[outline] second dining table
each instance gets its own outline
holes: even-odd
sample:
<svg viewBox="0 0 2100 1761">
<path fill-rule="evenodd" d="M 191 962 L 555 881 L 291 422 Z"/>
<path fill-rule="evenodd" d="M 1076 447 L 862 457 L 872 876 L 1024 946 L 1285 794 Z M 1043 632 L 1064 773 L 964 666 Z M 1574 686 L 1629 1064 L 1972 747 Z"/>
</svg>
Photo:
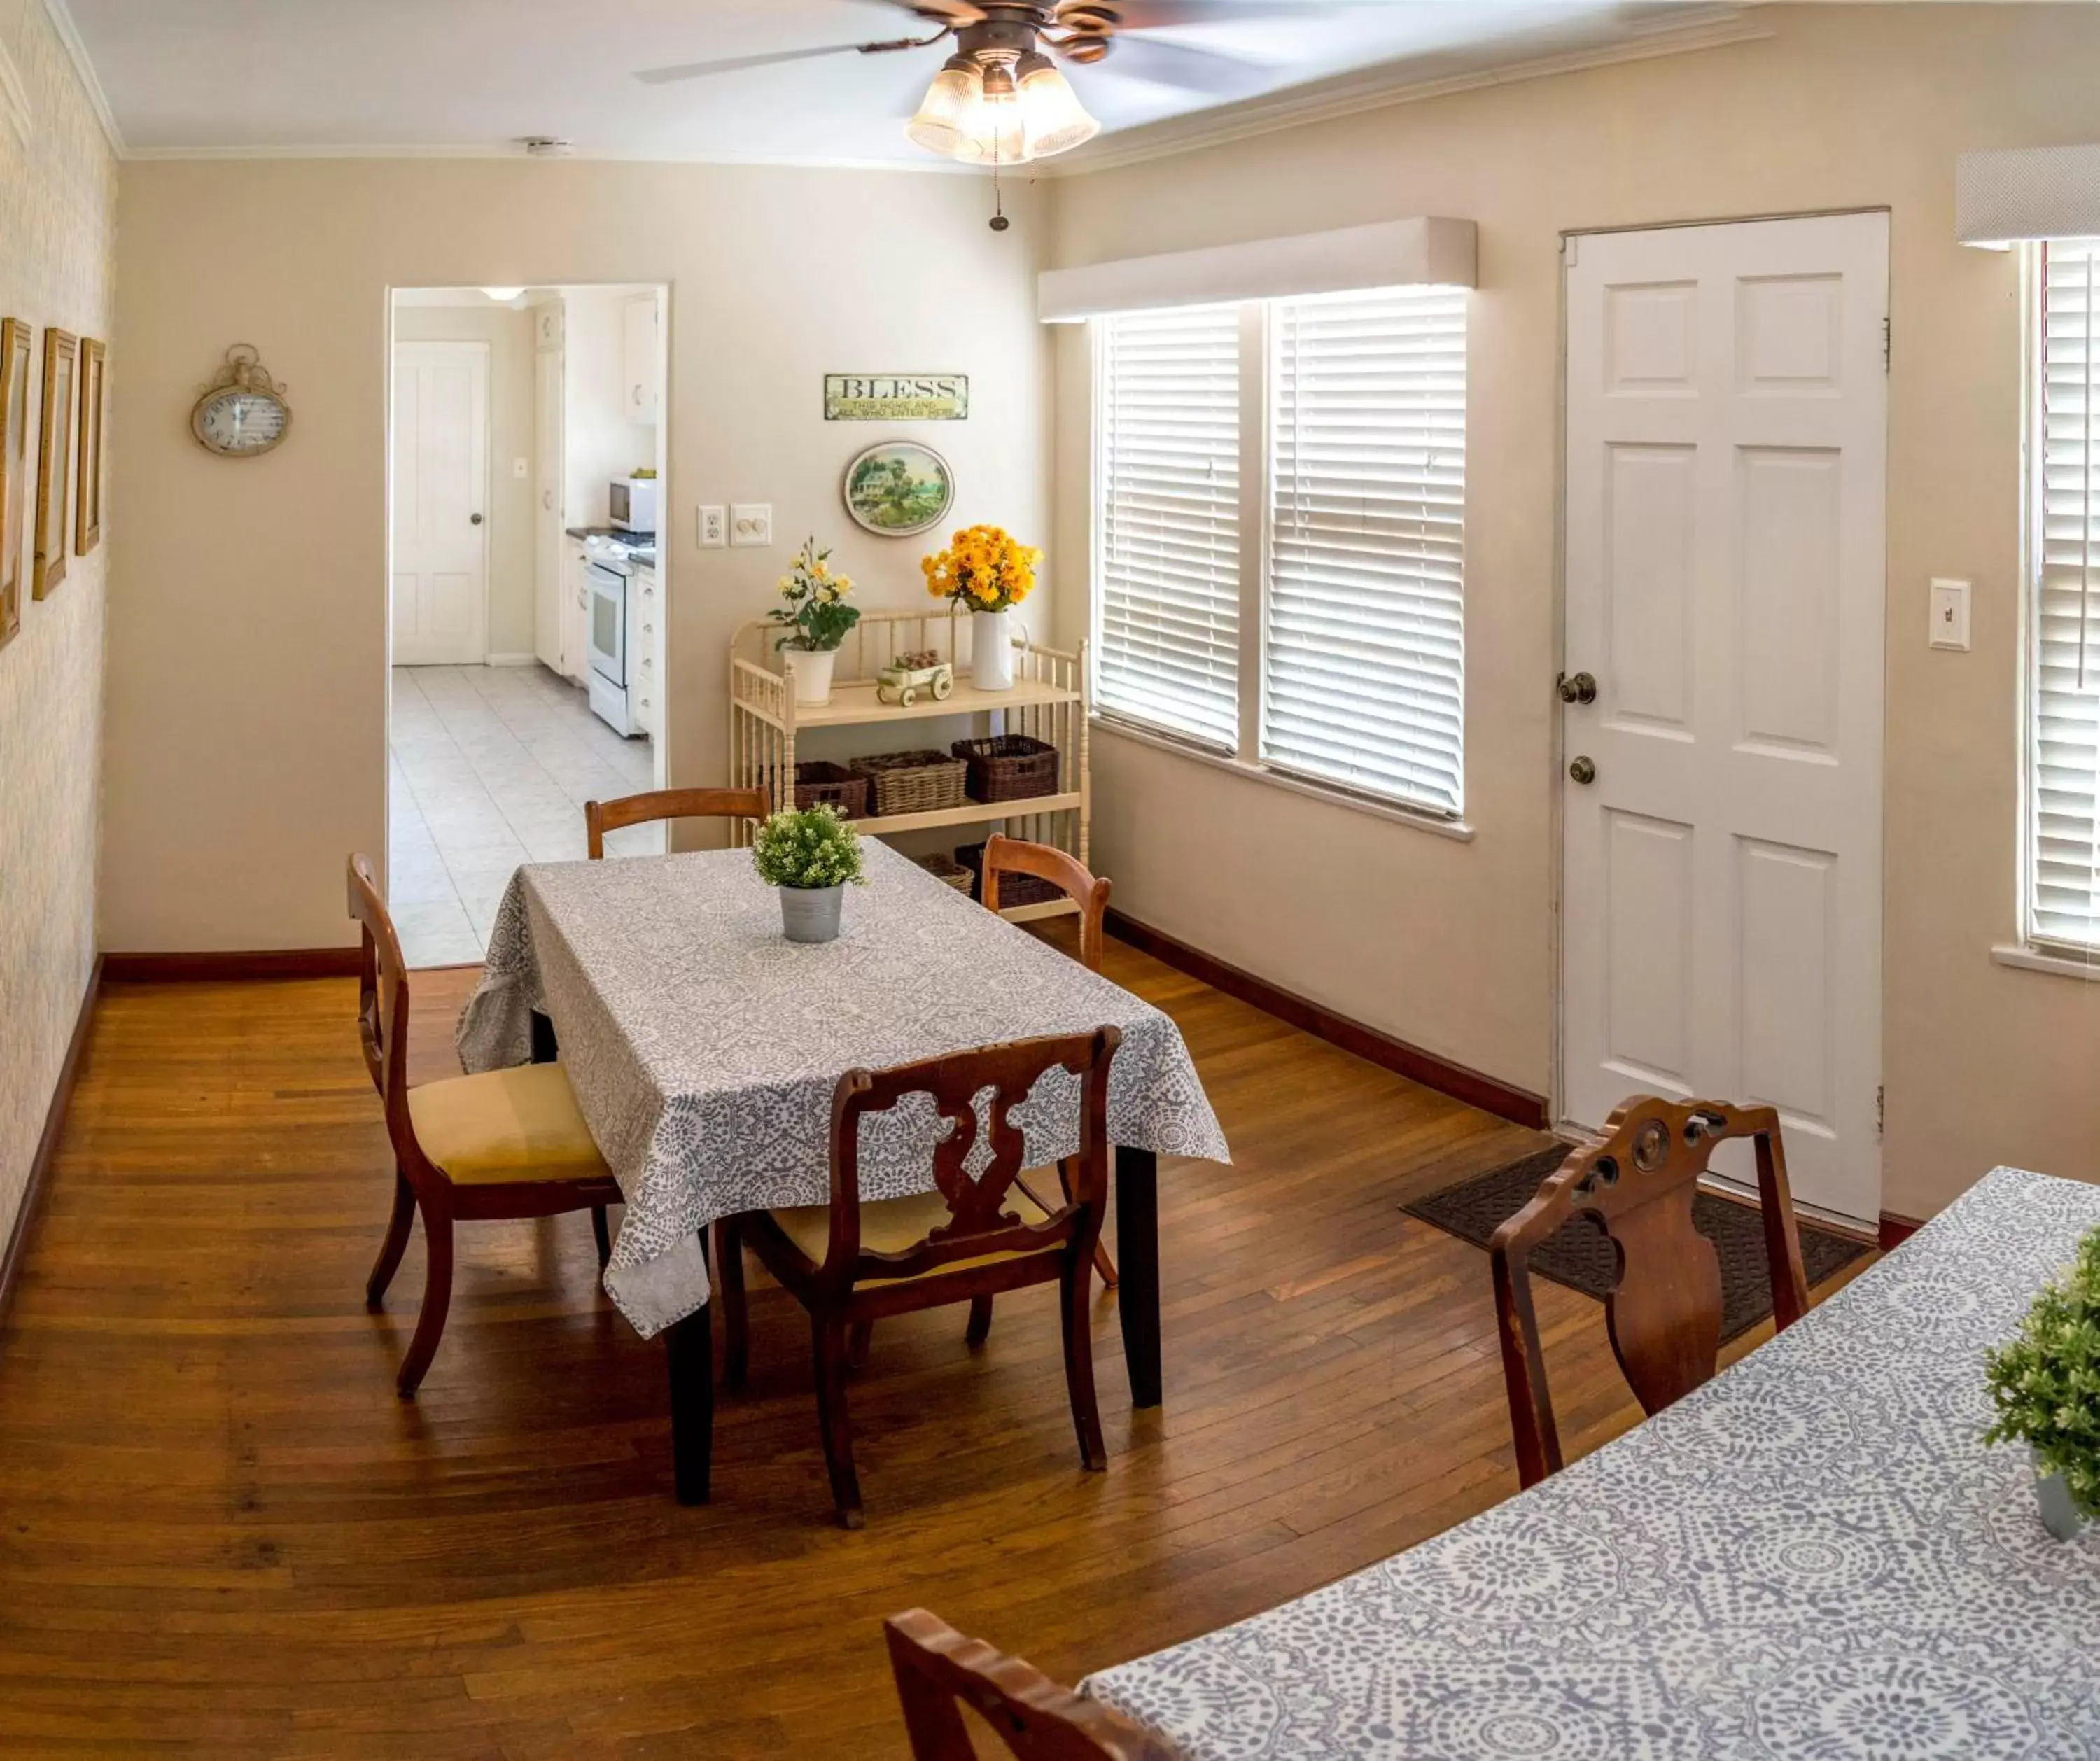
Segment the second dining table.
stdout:
<svg viewBox="0 0 2100 1761">
<path fill-rule="evenodd" d="M 840 1077 L 1013 1039 L 1116 1026 L 1123 1035 L 1110 1071 L 1109 1135 L 1117 1153 L 1114 1204 L 1121 1276 L 1116 1293 L 1134 1406 L 1162 1401 L 1157 1161 L 1160 1154 L 1228 1161 L 1229 1150 L 1176 1026 L 1165 1013 L 955 891 L 896 851 L 867 840 L 867 885 L 850 889 L 839 939 L 814 946 L 783 938 L 778 901 L 743 850 L 523 866 L 515 873 L 497 912 L 480 982 L 461 1015 L 455 1041 L 470 1073 L 559 1054 L 584 1116 L 626 1200 L 621 1226 L 603 1277 L 607 1294 L 641 1335 L 667 1337 L 677 1494 L 682 1503 L 708 1498 L 712 1416 L 712 1363 L 705 1230 L 716 1218 L 754 1209 L 828 1203 L 832 1097 Z M 901 1107 L 863 1127 L 863 1197 L 873 1200 L 931 1190 L 938 1121 L 931 1110 Z M 1077 1150 L 1078 1084 L 1053 1070 L 1012 1118 L 1025 1133 L 1028 1167 L 1049 1166 Z"/>
</svg>

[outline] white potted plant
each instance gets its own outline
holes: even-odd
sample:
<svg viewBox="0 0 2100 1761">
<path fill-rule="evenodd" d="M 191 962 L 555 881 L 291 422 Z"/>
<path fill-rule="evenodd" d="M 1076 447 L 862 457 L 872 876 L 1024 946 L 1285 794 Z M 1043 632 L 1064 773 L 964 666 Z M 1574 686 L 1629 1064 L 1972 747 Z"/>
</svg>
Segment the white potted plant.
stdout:
<svg viewBox="0 0 2100 1761">
<path fill-rule="evenodd" d="M 949 548 L 921 559 L 930 595 L 951 600 L 972 613 L 973 684 L 980 691 L 1008 691 L 1014 683 L 1012 638 L 1009 627 L 1011 611 L 1032 593 L 1043 551 L 1020 543 L 1000 527 L 980 525 L 955 532 Z"/>
<path fill-rule="evenodd" d="M 2016 1338 L 1987 1354 L 1986 1372 L 1997 1418 L 1985 1436 L 1987 1444 L 2023 1441 L 2027 1444 L 2036 1470 L 2037 1498 L 2044 1525 L 2058 1538 L 2068 1540 L 2086 1519 L 2100 1520 L 2100 1228 L 2082 1238 L 2072 1266 L 2036 1297 Z"/>
<path fill-rule="evenodd" d="M 783 933 L 792 942 L 821 944 L 839 936 L 845 886 L 865 884 L 864 863 L 858 833 L 835 808 L 826 803 L 803 810 L 787 810 L 772 814 L 757 827 L 753 842 L 754 863 L 762 881 L 779 889 Z"/>
<path fill-rule="evenodd" d="M 858 609 L 843 602 L 855 585 L 849 576 L 830 569 L 830 550 L 817 551 L 813 536 L 805 544 L 777 585 L 786 606 L 773 614 L 773 621 L 787 628 L 774 646 L 789 655 L 797 704 L 818 705 L 829 702 L 836 651 L 861 617 Z"/>
</svg>

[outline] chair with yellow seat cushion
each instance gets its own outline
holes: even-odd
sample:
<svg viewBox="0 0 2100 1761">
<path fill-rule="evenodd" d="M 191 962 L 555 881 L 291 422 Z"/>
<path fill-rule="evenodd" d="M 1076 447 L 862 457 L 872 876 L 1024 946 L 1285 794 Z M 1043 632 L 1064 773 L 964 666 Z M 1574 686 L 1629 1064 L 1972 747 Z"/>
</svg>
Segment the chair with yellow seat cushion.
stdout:
<svg viewBox="0 0 2100 1761">
<path fill-rule="evenodd" d="M 402 1397 L 412 1396 L 434 1358 L 448 1313 L 455 1221 L 530 1218 L 590 1209 L 602 1260 L 607 1250 L 603 1207 L 621 1201 L 620 1191 L 594 1145 L 562 1068 L 552 1063 L 442 1080 L 410 1089 L 405 1076 L 410 995 L 408 973 L 395 929 L 366 858 L 354 854 L 349 860 L 349 911 L 363 928 L 359 1020 L 363 1055 L 382 1102 L 396 1166 L 395 1198 L 387 1232 L 367 1286 L 368 1306 L 377 1310 L 403 1256 L 416 1214 L 422 1215 L 426 1242 L 426 1290 L 417 1329 L 396 1379 Z"/>
<path fill-rule="evenodd" d="M 748 1212 L 717 1223 L 716 1260 L 726 1335 L 726 1379 L 734 1387 L 744 1380 L 748 1330 L 742 1252 L 745 1243 L 810 1314 L 820 1423 L 833 1495 L 845 1527 L 862 1527 L 863 1510 L 853 1456 L 845 1384 L 851 1332 L 882 1316 L 968 1301 L 974 1311 L 996 1293 L 1052 1282 L 1060 1285 L 1067 1386 L 1083 1467 L 1097 1472 L 1106 1466 L 1093 1380 L 1089 1317 L 1093 1254 L 1106 1202 L 1109 1157 L 1105 1127 L 1109 1069 L 1121 1035 L 1108 1026 L 1088 1034 L 1017 1041 L 877 1072 L 855 1070 L 840 1079 L 832 1101 L 829 1204 Z M 860 1122 L 923 1093 L 950 1129 L 933 1149 L 935 1191 L 863 1205 L 859 1198 Z M 1079 1080 L 1079 1153 L 1064 1163 L 1069 1185 L 1054 1212 L 1019 1188 L 1024 1139 L 1007 1117 L 1051 1068 L 1061 1067 Z M 988 1088 L 988 1159 L 973 1176 L 966 1167 L 980 1139 L 974 1101 Z"/>
</svg>

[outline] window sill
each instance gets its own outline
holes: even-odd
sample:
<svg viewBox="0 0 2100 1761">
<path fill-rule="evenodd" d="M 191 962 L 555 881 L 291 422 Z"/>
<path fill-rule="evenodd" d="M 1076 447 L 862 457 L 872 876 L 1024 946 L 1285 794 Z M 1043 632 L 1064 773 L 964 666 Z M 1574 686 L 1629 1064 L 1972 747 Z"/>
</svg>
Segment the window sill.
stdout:
<svg viewBox="0 0 2100 1761">
<path fill-rule="evenodd" d="M 1991 949 L 1993 963 L 2011 969 L 2038 972 L 2089 982 L 2100 982 L 2100 951 L 2096 951 L 2089 959 L 2069 953 L 2053 951 L 2027 945 L 1996 945 Z"/>
<path fill-rule="evenodd" d="M 1397 804 L 1383 803 L 1314 783 L 1229 755 L 1211 751 L 1096 713 L 1088 717 L 1092 730 L 1214 767 L 1258 783 L 1342 808 L 1461 842 L 1471 842 L 1475 829 L 1464 820 L 1445 819 Z"/>
</svg>

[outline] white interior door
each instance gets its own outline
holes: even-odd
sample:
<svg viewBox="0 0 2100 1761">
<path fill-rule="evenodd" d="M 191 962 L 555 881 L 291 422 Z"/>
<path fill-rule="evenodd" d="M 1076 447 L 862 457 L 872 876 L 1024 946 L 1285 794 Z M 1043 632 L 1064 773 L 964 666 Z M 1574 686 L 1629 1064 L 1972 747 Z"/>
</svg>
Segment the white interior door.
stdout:
<svg viewBox="0 0 2100 1761">
<path fill-rule="evenodd" d="M 1564 708 L 1561 1106 L 1568 1123 L 1595 1128 L 1630 1092 L 1776 1106 L 1797 1198 L 1843 1216 L 1872 1220 L 1879 1212 L 1887 217 L 1878 213 L 1582 236 L 1572 241 L 1567 283 L 1565 672 L 1595 675 L 1596 699 Z M 1748 1151 L 1734 1144 L 1716 1171 L 1749 1178 Z"/>
<path fill-rule="evenodd" d="M 536 355 L 535 556 L 535 648 L 540 661 L 559 673 L 568 673 L 562 651 L 562 597 L 565 564 L 564 529 L 563 356 L 558 349 L 543 351 Z"/>
<path fill-rule="evenodd" d="M 395 344 L 394 364 L 392 512 L 393 659 L 395 664 L 481 664 L 486 657 L 488 457 L 489 431 L 489 351 L 486 343 L 464 342 L 401 342 Z"/>
</svg>

